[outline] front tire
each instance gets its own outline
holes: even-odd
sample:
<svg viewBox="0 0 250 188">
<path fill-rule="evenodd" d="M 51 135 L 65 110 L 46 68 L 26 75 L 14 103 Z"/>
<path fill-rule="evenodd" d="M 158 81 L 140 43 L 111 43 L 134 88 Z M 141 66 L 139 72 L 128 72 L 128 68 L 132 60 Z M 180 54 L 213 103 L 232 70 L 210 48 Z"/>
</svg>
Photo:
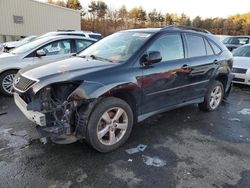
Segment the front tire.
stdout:
<svg viewBox="0 0 250 188">
<path fill-rule="evenodd" d="M 218 108 L 222 101 L 224 96 L 224 88 L 222 83 L 218 81 L 214 81 L 209 87 L 204 99 L 204 102 L 199 104 L 199 109 L 203 111 L 207 111 L 208 112 L 216 110 Z"/>
<path fill-rule="evenodd" d="M 90 116 L 89 121 L 87 126 L 86 139 L 89 144 L 95 149 L 100 152 L 109 152 L 116 149 L 126 142 L 132 130 L 133 122 L 133 113 L 129 105 L 124 101 L 118 98 L 113 97 L 109 97 L 105 98 L 97 104 Z"/>
<path fill-rule="evenodd" d="M 13 95 L 12 90 L 12 86 L 14 79 L 15 76 L 17 72 L 16 70 L 10 70 L 5 72 L 0 75 L 0 93 L 6 96 L 11 96 Z"/>
</svg>

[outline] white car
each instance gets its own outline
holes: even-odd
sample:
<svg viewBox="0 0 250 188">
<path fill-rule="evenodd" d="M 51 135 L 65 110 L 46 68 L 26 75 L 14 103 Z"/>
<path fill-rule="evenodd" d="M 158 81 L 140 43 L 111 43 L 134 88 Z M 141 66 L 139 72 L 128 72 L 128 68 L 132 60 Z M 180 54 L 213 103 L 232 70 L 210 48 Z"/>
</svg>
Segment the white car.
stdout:
<svg viewBox="0 0 250 188">
<path fill-rule="evenodd" d="M 65 59 L 83 50 L 95 42 L 97 40 L 78 36 L 51 36 L 49 37 L 44 37 L 33 41 L 16 48 L 7 53 L 0 54 L 0 93 L 8 96 L 12 96 L 12 86 L 13 80 L 18 70 L 23 68 L 29 65 L 40 63 L 48 63 L 60 60 Z"/>
<path fill-rule="evenodd" d="M 236 49 L 233 53 L 234 58 L 233 73 L 235 77 L 234 76 L 233 82 L 236 83 L 248 85 L 250 85 L 250 44 L 247 44 Z"/>
<path fill-rule="evenodd" d="M 3 43 L 2 46 L 3 46 L 5 51 L 9 51 L 9 50 L 20 46 L 33 40 L 38 36 L 29 36 L 27 37 L 26 37 L 20 40 L 16 41 L 12 41 Z"/>
</svg>

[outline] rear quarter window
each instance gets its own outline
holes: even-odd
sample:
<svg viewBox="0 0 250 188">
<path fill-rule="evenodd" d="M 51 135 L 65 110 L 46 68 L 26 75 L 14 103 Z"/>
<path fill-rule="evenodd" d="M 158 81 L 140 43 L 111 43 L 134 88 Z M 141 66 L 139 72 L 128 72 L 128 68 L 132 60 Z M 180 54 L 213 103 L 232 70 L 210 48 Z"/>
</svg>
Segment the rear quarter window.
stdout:
<svg viewBox="0 0 250 188">
<path fill-rule="evenodd" d="M 213 49 L 215 54 L 216 54 L 216 55 L 221 53 L 222 51 L 220 47 L 212 41 L 209 40 L 209 42 Z"/>
</svg>

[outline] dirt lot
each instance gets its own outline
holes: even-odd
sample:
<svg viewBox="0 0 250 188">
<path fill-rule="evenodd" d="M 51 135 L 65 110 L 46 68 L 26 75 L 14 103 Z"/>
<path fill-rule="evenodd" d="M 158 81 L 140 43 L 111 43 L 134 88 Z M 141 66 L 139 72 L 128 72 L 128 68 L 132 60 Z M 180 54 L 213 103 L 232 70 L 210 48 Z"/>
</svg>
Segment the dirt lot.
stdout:
<svg viewBox="0 0 250 188">
<path fill-rule="evenodd" d="M 233 90 L 228 100 L 215 112 L 209 113 L 200 112 L 196 105 L 189 106 L 158 115 L 135 126 L 130 138 L 125 145 L 112 153 L 103 154 L 93 151 L 84 141 L 68 145 L 43 144 L 39 141 L 31 123 L 21 114 L 14 104 L 12 98 L 0 97 L 0 187 L 48 187 L 52 188 L 59 187 L 125 187 L 182 187 L 203 188 L 212 187 L 235 188 L 250 187 L 250 109 L 250 87 L 242 87 L 236 86 Z M 148 145 L 145 150 L 131 155 L 127 153 L 126 149 L 135 147 L 140 144 Z"/>
</svg>

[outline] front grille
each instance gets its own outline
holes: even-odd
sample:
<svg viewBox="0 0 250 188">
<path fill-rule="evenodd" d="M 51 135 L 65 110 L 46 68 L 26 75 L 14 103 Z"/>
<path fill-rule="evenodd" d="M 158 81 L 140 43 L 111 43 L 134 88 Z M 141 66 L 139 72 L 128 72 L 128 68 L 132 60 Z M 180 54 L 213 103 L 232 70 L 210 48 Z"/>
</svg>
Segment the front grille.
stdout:
<svg viewBox="0 0 250 188">
<path fill-rule="evenodd" d="M 235 73 L 245 74 L 247 71 L 247 69 L 237 68 L 233 68 L 232 72 Z"/>
<path fill-rule="evenodd" d="M 21 91 L 23 91 L 23 92 L 27 90 L 38 81 L 32 80 L 21 75 L 17 75 L 14 80 L 14 87 Z"/>
<path fill-rule="evenodd" d="M 238 78 L 234 78 L 233 81 L 240 82 L 245 82 L 245 79 Z"/>
</svg>

